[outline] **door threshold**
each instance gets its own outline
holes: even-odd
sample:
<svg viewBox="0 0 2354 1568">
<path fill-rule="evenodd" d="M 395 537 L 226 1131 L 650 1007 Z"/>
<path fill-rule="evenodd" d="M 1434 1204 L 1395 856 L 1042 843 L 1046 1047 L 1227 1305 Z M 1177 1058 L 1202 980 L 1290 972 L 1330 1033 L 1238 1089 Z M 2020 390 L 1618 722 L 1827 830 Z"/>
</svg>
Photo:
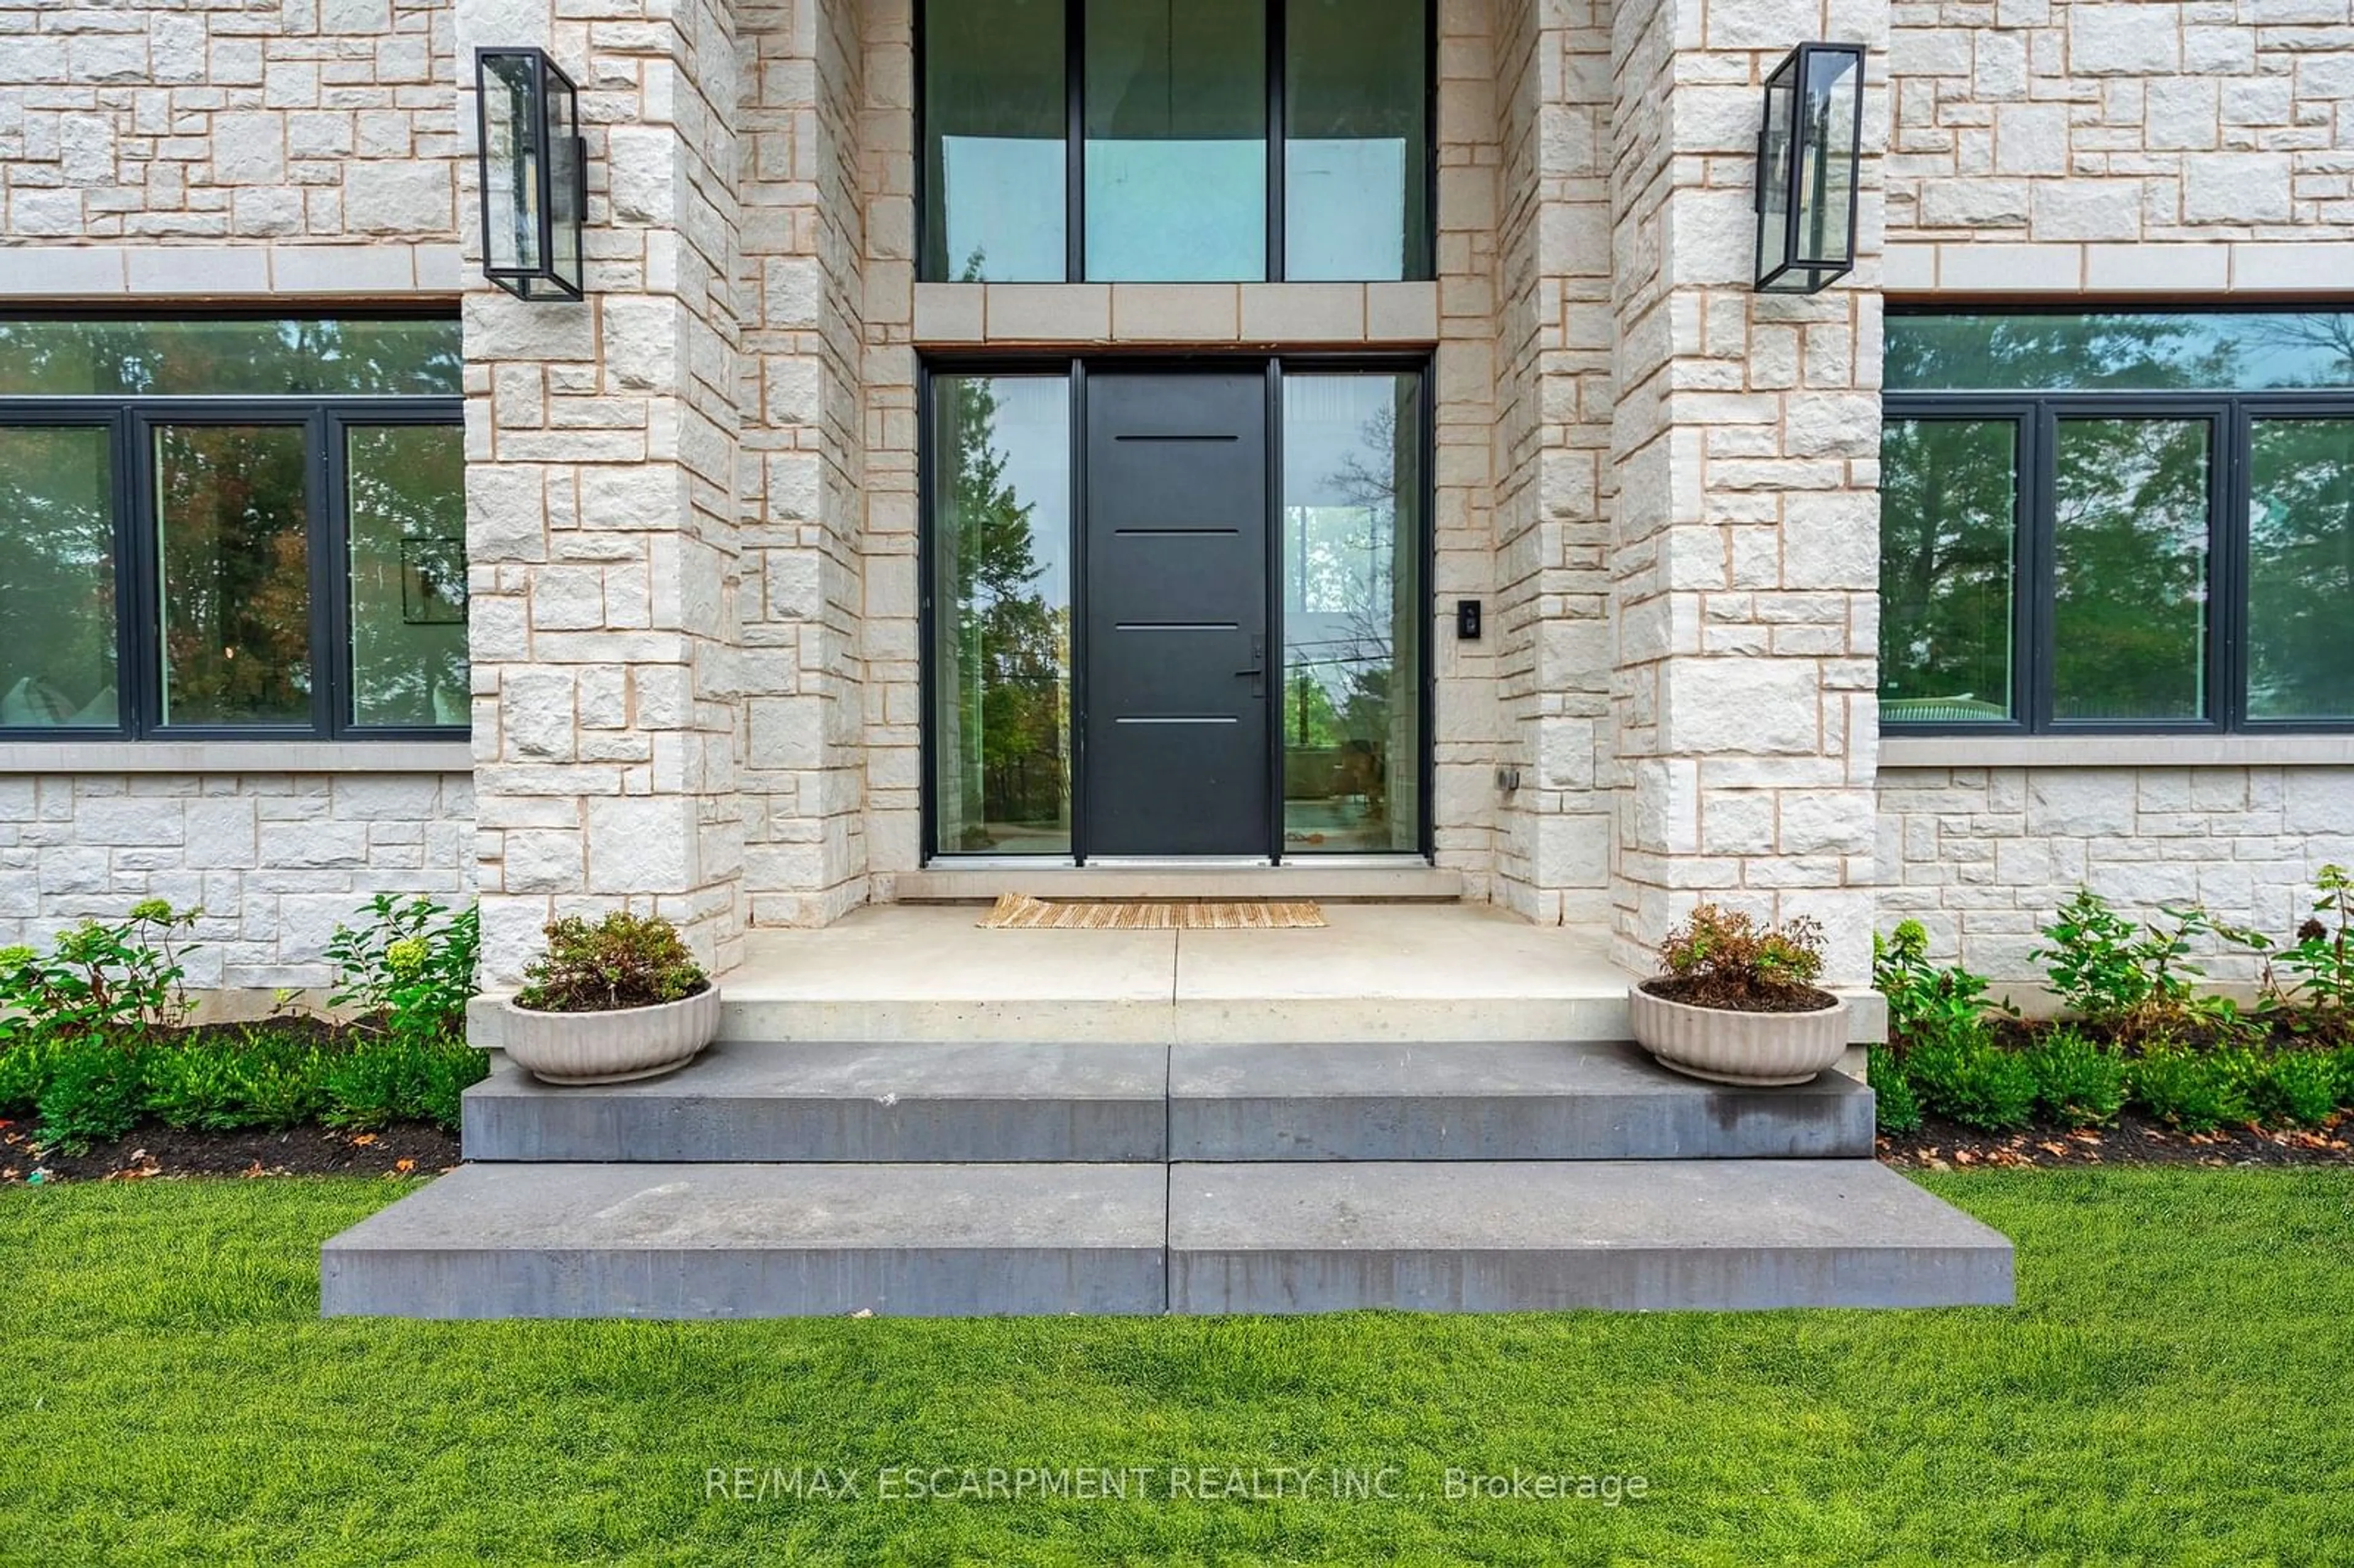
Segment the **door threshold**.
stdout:
<svg viewBox="0 0 2354 1568">
<path fill-rule="evenodd" d="M 886 897 L 895 902 L 990 902 L 1005 894 L 1103 899 L 1316 899 L 1343 902 L 1452 902 L 1463 896 L 1463 875 L 1455 870 L 1433 867 L 1419 857 L 1374 857 L 1331 864 L 1321 857 L 1315 863 L 1167 861 L 1017 865 L 938 861 L 920 871 L 898 873 Z"/>
</svg>

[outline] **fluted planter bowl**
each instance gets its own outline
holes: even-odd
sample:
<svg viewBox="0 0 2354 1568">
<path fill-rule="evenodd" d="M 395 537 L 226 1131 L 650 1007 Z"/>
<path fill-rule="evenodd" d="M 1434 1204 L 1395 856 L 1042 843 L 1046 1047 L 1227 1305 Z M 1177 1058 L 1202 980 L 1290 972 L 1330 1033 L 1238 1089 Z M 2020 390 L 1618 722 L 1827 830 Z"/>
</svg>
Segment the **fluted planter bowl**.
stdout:
<svg viewBox="0 0 2354 1568">
<path fill-rule="evenodd" d="M 559 1085 L 607 1084 L 656 1076 L 684 1065 L 703 1050 L 716 1034 L 721 1014 L 719 988 L 707 982 L 702 991 L 674 1001 L 611 1012 L 566 1012 L 531 1011 L 502 1000 L 502 1047 L 512 1060 L 543 1081 Z"/>
<path fill-rule="evenodd" d="M 1847 1047 L 1848 1004 L 1835 997 L 1828 1006 L 1806 1012 L 1758 1012 L 1701 1007 L 1674 1001 L 1637 986 L 1628 994 L 1633 1038 L 1664 1065 L 1689 1075 L 1715 1082 L 1751 1086 L 1802 1085 L 1840 1061 Z"/>
</svg>

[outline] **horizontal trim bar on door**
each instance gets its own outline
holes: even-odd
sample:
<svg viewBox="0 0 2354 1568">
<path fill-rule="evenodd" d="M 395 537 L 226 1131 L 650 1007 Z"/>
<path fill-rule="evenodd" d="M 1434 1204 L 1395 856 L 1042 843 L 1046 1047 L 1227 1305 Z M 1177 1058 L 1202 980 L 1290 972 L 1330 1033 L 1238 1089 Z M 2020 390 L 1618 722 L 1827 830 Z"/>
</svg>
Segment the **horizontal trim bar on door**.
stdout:
<svg viewBox="0 0 2354 1568">
<path fill-rule="evenodd" d="M 1237 715 L 1113 715 L 1114 725 L 1233 725 L 1240 723 Z"/>
<path fill-rule="evenodd" d="M 1146 527 L 1142 528 L 1117 528 L 1112 531 L 1115 537 L 1188 537 L 1235 536 L 1240 531 L 1233 527 L 1176 528 L 1163 527 Z"/>
<path fill-rule="evenodd" d="M 1240 630 L 1239 622 L 1115 622 L 1115 630 L 1121 631 L 1236 631 Z"/>
</svg>

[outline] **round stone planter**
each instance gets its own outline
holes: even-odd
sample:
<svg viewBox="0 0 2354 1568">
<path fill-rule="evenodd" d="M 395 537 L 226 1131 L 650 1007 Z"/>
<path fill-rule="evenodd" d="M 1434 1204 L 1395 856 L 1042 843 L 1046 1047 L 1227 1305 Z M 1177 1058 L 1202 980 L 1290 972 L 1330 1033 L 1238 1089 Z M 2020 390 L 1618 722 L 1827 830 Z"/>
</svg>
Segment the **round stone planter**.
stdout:
<svg viewBox="0 0 2354 1568">
<path fill-rule="evenodd" d="M 718 987 L 706 983 L 702 991 L 675 1001 L 619 1011 L 594 1012 L 555 1012 L 526 1010 L 502 1000 L 502 1047 L 511 1058 L 542 1081 L 561 1085 L 607 1084 L 655 1076 L 676 1069 L 693 1059 L 716 1035 L 721 1016 Z"/>
<path fill-rule="evenodd" d="M 1657 996 L 1638 985 L 1629 993 L 1630 1025 L 1634 1038 L 1666 1066 L 1689 1075 L 1720 1083 L 1754 1086 L 1804 1084 L 1840 1061 L 1847 1046 L 1848 1005 L 1843 1000 L 1813 1011 L 1795 1012 L 1750 1012 L 1691 1006 Z"/>
</svg>

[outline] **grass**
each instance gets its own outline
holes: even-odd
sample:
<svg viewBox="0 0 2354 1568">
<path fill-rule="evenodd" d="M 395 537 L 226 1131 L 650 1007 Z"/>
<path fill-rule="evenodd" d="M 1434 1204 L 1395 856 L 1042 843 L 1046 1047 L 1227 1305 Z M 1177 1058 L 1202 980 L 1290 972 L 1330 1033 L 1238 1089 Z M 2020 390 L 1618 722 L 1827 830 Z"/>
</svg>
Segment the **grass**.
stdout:
<svg viewBox="0 0 2354 1568">
<path fill-rule="evenodd" d="M 811 1321 L 707 1325 L 319 1321 L 316 1244 L 397 1194 L 386 1181 L 316 1179 L 70 1186 L 0 1193 L 0 1563 L 2297 1563 L 2345 1561 L 2354 1536 L 2354 1177 L 2339 1171 L 2114 1171 L 1956 1173 L 1924 1180 L 2019 1242 L 2021 1307 L 1940 1312 L 1195 1320 Z M 886 1465 L 1398 1467 L 1396 1500 L 1152 1500 L 882 1502 L 874 1470 Z M 1443 1501 L 1442 1471 L 1511 1467 L 1644 1477 L 1641 1501 Z M 707 1468 L 843 1466 L 864 1471 L 860 1500 L 727 1502 L 705 1496 Z"/>
</svg>

